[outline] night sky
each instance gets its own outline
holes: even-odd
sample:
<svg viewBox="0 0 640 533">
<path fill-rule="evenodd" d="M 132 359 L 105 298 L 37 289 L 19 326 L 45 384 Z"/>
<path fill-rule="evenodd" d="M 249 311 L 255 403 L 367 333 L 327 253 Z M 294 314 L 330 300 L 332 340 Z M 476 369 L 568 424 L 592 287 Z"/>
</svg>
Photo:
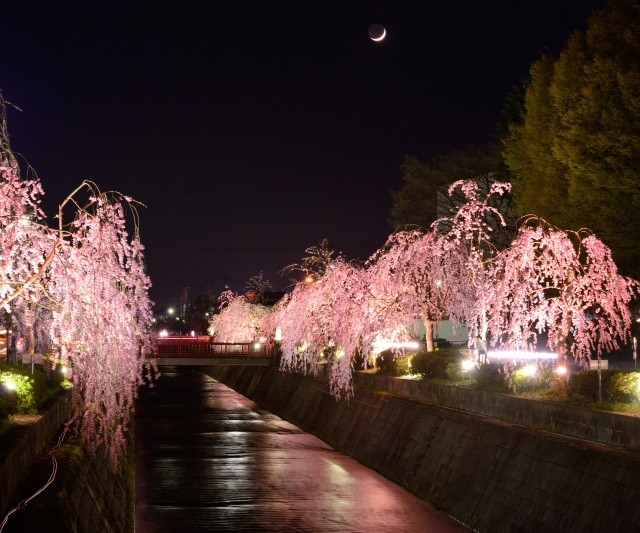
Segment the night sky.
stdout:
<svg viewBox="0 0 640 533">
<path fill-rule="evenodd" d="M 225 284 L 242 292 L 249 277 L 262 271 L 278 290 L 290 283 L 277 273 L 283 266 L 303 259 L 304 249 L 327 236 L 330 246 L 351 258 L 366 258 L 384 243 L 389 233 L 390 190 L 401 186 L 400 164 L 407 153 L 425 161 L 440 153 L 492 140 L 508 88 L 526 76 L 530 65 L 544 50 L 557 51 L 572 31 L 585 28 L 590 13 L 605 1 L 588 0 L 418 1 L 213 0 L 161 2 L 55 2 L 3 1 L 0 13 L 0 87 L 6 100 L 22 110 L 8 109 L 12 147 L 36 169 L 45 190 L 44 210 L 51 215 L 60 201 L 84 179 L 92 179 L 104 190 L 120 190 L 149 206 L 142 212 L 141 231 L 153 286 L 150 297 L 160 306 L 177 303 L 182 287 L 188 287 L 190 299 L 207 291 L 220 292 Z M 368 28 L 372 23 L 384 24 L 389 36 L 379 44 L 368 39 Z"/>
</svg>

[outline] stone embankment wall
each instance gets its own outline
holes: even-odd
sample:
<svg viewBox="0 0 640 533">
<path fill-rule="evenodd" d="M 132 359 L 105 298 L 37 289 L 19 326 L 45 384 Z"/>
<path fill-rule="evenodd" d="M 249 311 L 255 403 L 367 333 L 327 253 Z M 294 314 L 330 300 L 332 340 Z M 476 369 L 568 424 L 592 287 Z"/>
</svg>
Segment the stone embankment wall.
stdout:
<svg viewBox="0 0 640 533">
<path fill-rule="evenodd" d="M 387 392 L 393 395 L 492 417 L 534 428 L 629 450 L 640 451 L 640 416 L 599 411 L 583 407 L 526 399 L 504 394 L 488 392 L 443 384 L 390 377 L 364 373 L 355 373 L 354 384 L 362 388 Z"/>
<path fill-rule="evenodd" d="M 98 455 L 89 454 L 78 444 L 69 444 L 62 447 L 57 456 L 63 470 L 58 485 L 52 489 L 57 496 L 51 512 L 60 516 L 64 525 L 64 531 L 83 532 L 134 532 L 135 503 L 133 466 L 135 458 L 132 444 L 125 462 L 117 469 L 113 470 L 106 459 Z"/>
<path fill-rule="evenodd" d="M 275 368 L 241 367 L 208 367 L 207 373 L 278 415 L 326 441 L 337 450 L 351 456 L 478 531 L 496 532 L 519 531 L 542 532 L 547 531 L 624 532 L 640 530 L 640 455 L 636 452 L 589 442 L 489 417 L 424 402 L 357 387 L 350 402 L 338 402 L 329 395 L 326 381 L 279 371 Z M 492 403 L 481 395 L 475 400 L 466 399 L 470 404 Z M 513 415 L 524 421 L 529 415 L 523 413 Z M 513 404 L 507 411 L 518 411 L 518 404 Z"/>
<path fill-rule="evenodd" d="M 57 474 L 52 484 L 25 507 L 10 516 L 6 531 L 45 531 L 52 533 L 95 531 L 108 532 L 134 532 L 135 492 L 133 435 L 130 431 L 129 445 L 125 459 L 118 469 L 112 470 L 107 460 L 100 455 L 89 454 L 77 441 L 66 442 L 54 452 L 58 466 Z M 32 458 L 27 467 L 29 474 L 18 479 L 19 487 L 8 499 L 14 505 L 41 487 L 50 475 L 52 468 L 51 458 L 46 454 L 42 454 L 36 459 Z M 66 417 L 62 417 L 51 436 L 59 431 Z M 44 445 L 52 446 L 52 440 L 47 440 Z M 12 471 L 10 464 L 6 470 Z"/>
<path fill-rule="evenodd" d="M 45 448 L 60 430 L 65 421 L 70 415 L 72 410 L 71 397 L 71 391 L 66 392 L 41 414 L 25 417 L 4 437 L 0 441 L 0 512 L 6 511 L 13 493 L 19 483 L 25 476 L 36 458 Z"/>
</svg>

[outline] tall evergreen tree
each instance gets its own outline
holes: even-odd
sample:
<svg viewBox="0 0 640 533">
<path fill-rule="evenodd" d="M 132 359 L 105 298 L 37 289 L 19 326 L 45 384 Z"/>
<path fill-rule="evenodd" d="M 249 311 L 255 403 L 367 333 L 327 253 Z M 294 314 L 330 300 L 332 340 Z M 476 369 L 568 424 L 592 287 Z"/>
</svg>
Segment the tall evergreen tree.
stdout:
<svg viewBox="0 0 640 533">
<path fill-rule="evenodd" d="M 493 143 L 480 147 L 471 147 L 465 150 L 455 150 L 435 157 L 425 163 L 412 156 L 407 156 L 401 166 L 403 177 L 403 183 L 399 190 L 392 191 L 392 203 L 390 225 L 395 229 L 403 226 L 414 225 L 424 229 L 429 229 L 432 223 L 440 216 L 438 210 L 439 192 L 446 191 L 447 187 L 458 180 L 474 179 L 490 175 L 494 181 L 505 181 L 505 171 L 499 147 Z"/>
<path fill-rule="evenodd" d="M 635 0 L 610 0 L 609 5 L 593 15 L 585 32 L 576 32 L 570 36 L 557 60 L 545 55 L 531 66 L 531 82 L 526 92 L 524 115 L 521 122 L 512 122 L 503 143 L 505 160 L 515 175 L 513 179 L 513 193 L 519 214 L 536 213 L 554 224 L 577 230 L 584 226 L 594 231 L 610 247 L 622 271 L 629 274 L 640 275 L 640 7 Z"/>
</svg>

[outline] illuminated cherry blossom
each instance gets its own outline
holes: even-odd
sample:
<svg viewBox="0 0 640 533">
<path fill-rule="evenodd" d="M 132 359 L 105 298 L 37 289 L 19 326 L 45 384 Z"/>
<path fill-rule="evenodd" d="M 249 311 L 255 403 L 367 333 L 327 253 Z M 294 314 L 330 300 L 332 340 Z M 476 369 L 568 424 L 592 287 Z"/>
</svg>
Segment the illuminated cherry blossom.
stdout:
<svg viewBox="0 0 640 533">
<path fill-rule="evenodd" d="M 435 222 L 433 228 L 437 235 L 437 243 L 436 248 L 440 257 L 440 277 L 445 287 L 443 304 L 447 314 L 452 321 L 465 324 L 468 328 L 470 345 L 475 346 L 480 342 L 487 344 L 488 309 L 492 296 L 491 291 L 495 260 L 499 252 L 492 240 L 493 227 L 506 225 L 503 215 L 494 205 L 493 196 L 501 195 L 510 190 L 510 184 L 497 182 L 492 184 L 486 193 L 472 180 L 454 182 L 448 190 L 451 195 L 458 188 L 466 199 L 453 216 L 441 219 Z"/>
<path fill-rule="evenodd" d="M 103 448 L 115 466 L 125 445 L 125 435 L 139 385 L 152 377 L 144 373 L 155 368 L 145 362 L 145 355 L 150 352 L 150 326 L 152 318 L 152 305 L 148 295 L 150 281 L 145 271 L 143 249 L 139 236 L 137 216 L 133 200 L 122 195 L 101 193 L 92 182 L 84 182 L 63 201 L 58 210 L 58 228 L 47 227 L 39 204 L 43 191 L 38 178 L 24 179 L 9 145 L 4 104 L 0 95 L 0 245 L 0 309 L 11 314 L 14 330 L 26 336 L 30 352 L 36 348 L 51 353 L 72 369 L 74 406 L 79 434 L 89 450 Z M 128 234 L 124 205 L 134 214 L 132 238 Z M 89 198 L 82 202 L 80 195 L 89 192 Z M 67 224 L 64 217 L 71 215 L 71 222 Z"/>
<path fill-rule="evenodd" d="M 11 311 L 10 302 L 21 295 L 28 302 L 36 299 L 43 272 L 53 257 L 57 243 L 55 236 L 41 222 L 45 216 L 40 207 L 43 191 L 40 181 L 35 177 L 31 179 L 22 179 L 18 163 L 9 145 L 4 104 L 0 93 L 0 248 L 3 252 L 0 256 L 0 309 Z"/>
<path fill-rule="evenodd" d="M 493 232 L 506 224 L 495 199 L 509 190 L 510 184 L 494 183 L 485 192 L 472 181 L 459 181 L 450 186 L 450 194 L 456 191 L 466 199 L 450 217 L 437 221 L 430 232 L 411 230 L 397 232 L 362 266 L 333 255 L 326 245 L 312 249 L 310 256 L 321 267 L 314 270 L 311 282 L 300 282 L 278 305 L 255 320 L 244 308 L 251 305 L 235 295 L 230 301 L 237 302 L 238 310 L 220 314 L 218 329 L 239 332 L 251 322 L 250 330 L 272 333 L 278 328 L 282 331 L 281 369 L 315 374 L 326 367 L 330 393 L 338 399 L 352 396 L 352 373 L 356 359 L 368 364 L 382 340 L 388 343 L 409 339 L 411 323 L 419 318 L 427 325 L 427 342 L 430 338 L 429 325 L 446 317 L 468 326 L 471 346 L 491 344 L 502 349 L 533 348 L 541 331 L 548 335 L 548 346 L 564 357 L 568 352 L 584 363 L 591 357 L 616 348 L 628 339 L 631 318 L 628 305 L 639 287 L 636 282 L 619 275 L 610 251 L 599 239 L 587 232 L 563 232 L 533 218 L 521 221 L 519 232 L 509 247 L 494 245 Z M 299 271 L 309 272 L 304 266 L 294 265 Z"/>
<path fill-rule="evenodd" d="M 562 231 L 535 217 L 529 217 L 522 224 L 517 236 L 510 247 L 502 252 L 496 262 L 497 267 L 493 278 L 489 311 L 489 328 L 494 344 L 509 348 L 534 349 L 540 333 L 547 333 L 549 348 L 559 354 L 562 364 L 570 354 L 586 368 L 591 358 L 599 357 L 603 352 L 618 349 L 621 343 L 630 340 L 631 313 L 628 306 L 638 289 L 638 282 L 619 274 L 608 247 L 589 231 L 571 232 Z"/>
<path fill-rule="evenodd" d="M 364 315 L 368 313 L 364 283 L 363 269 L 339 257 L 328 263 L 323 275 L 311 283 L 299 283 L 288 297 L 277 307 L 269 318 L 270 328 L 280 327 L 282 333 L 281 354 L 281 369 L 315 373 L 327 364 L 330 390 L 335 397 L 348 397 L 352 394 L 351 381 L 354 356 L 359 353 L 366 359 L 372 343 L 371 335 L 363 329 Z"/>
<path fill-rule="evenodd" d="M 231 290 L 226 290 L 221 294 L 220 299 L 222 303 L 220 313 L 213 316 L 210 321 L 209 332 L 217 342 L 240 343 L 252 342 L 268 334 L 264 330 L 263 321 L 270 310 L 263 305 L 251 302 L 245 295 L 234 294 Z"/>
<path fill-rule="evenodd" d="M 410 325 L 417 320 L 421 320 L 425 323 L 427 350 L 433 352 L 433 324 L 443 318 L 443 299 L 446 288 L 438 251 L 438 240 L 433 232 L 427 233 L 417 230 L 395 232 L 391 235 L 383 247 L 370 258 L 367 264 L 367 278 L 366 282 L 369 294 L 368 306 L 376 311 L 368 314 L 369 326 L 386 338 L 391 339 L 395 333 L 404 330 L 406 339 L 411 336 Z"/>
<path fill-rule="evenodd" d="M 91 187 L 93 194 L 88 205 L 79 211 L 72 224 L 73 232 L 52 263 L 50 293 L 56 305 L 52 309 L 51 336 L 61 361 L 71 365 L 80 434 L 90 449 L 105 447 L 114 465 L 125 444 L 125 435 L 139 386 L 144 382 L 145 354 L 150 352 L 150 325 L 152 317 L 151 303 L 147 295 L 151 283 L 144 269 L 143 248 L 137 236 L 130 240 L 126 228 L 123 204 L 126 198 L 118 197 L 116 201 Z"/>
</svg>

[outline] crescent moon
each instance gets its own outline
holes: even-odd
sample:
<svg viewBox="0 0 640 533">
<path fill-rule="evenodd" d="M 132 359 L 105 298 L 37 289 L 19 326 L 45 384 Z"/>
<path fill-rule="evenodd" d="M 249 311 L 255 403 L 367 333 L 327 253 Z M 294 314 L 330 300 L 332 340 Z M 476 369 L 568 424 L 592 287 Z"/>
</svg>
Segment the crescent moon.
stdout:
<svg viewBox="0 0 640 533">
<path fill-rule="evenodd" d="M 383 28 L 383 32 L 380 37 L 374 38 L 373 37 L 371 38 L 372 40 L 377 42 L 381 41 L 385 38 L 386 34 L 386 30 L 387 29 Z"/>
</svg>

